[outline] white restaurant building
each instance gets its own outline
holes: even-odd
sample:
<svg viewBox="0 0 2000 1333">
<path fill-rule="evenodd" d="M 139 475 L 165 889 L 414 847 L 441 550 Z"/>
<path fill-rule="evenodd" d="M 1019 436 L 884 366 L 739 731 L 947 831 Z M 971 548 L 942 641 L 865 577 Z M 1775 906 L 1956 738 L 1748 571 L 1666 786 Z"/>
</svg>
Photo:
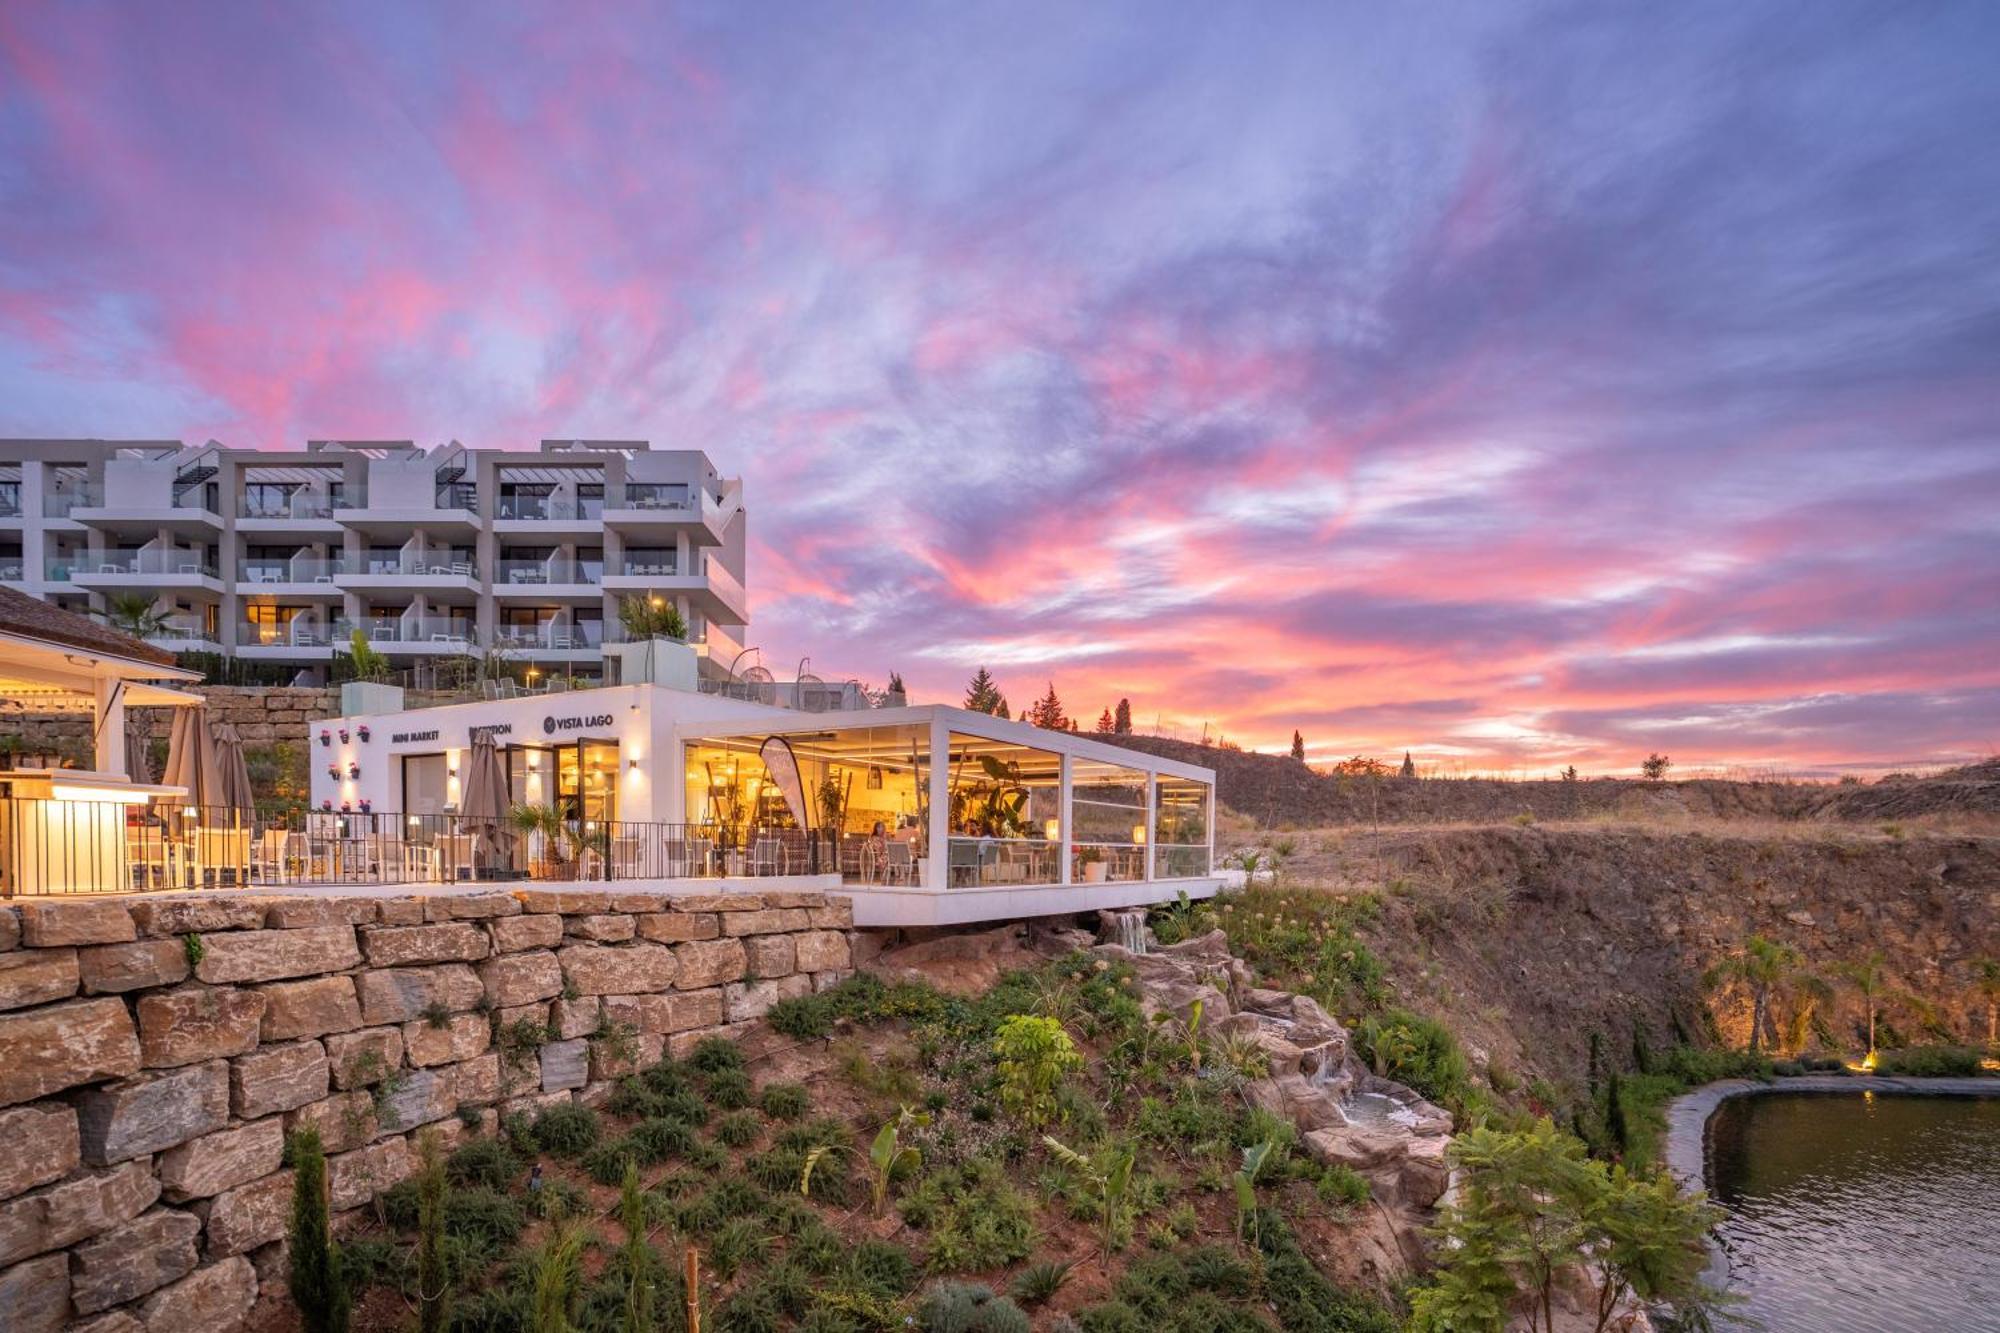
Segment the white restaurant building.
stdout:
<svg viewBox="0 0 2000 1333">
<path fill-rule="evenodd" d="M 310 724 L 313 817 L 355 822 L 418 841 L 454 824 L 475 733 L 490 735 L 504 771 L 509 805 L 556 808 L 587 852 L 559 878 L 652 881 L 738 879 L 749 892 L 774 880 L 849 894 L 860 926 L 941 926 L 1136 906 L 1215 893 L 1213 772 L 1089 738 L 938 704 L 809 712 L 696 689 L 641 683 L 403 710 L 396 690 L 383 691 L 378 709 Z M 448 855 L 446 877 L 481 875 L 463 855 Z M 529 874 L 534 857 L 518 855 L 507 873 Z"/>
</svg>

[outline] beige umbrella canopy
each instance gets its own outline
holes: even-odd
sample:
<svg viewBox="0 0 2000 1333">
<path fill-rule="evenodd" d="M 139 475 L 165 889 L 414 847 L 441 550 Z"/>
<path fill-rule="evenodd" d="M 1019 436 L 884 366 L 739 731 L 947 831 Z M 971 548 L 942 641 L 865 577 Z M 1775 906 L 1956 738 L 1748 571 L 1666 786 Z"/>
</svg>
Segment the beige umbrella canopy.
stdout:
<svg viewBox="0 0 2000 1333">
<path fill-rule="evenodd" d="M 463 828 L 475 837 L 475 863 L 490 867 L 510 853 L 513 834 L 506 821 L 510 804 L 507 777 L 490 732 L 478 731 L 473 734 L 463 779 L 460 806 L 460 821 Z"/>
<path fill-rule="evenodd" d="M 227 813 L 235 815 L 241 823 L 247 824 L 255 817 L 254 797 L 242 740 L 237 729 L 232 723 L 223 722 L 215 725 L 211 732 L 219 779 L 217 797 L 213 803 Z"/>
<path fill-rule="evenodd" d="M 127 776 L 133 783 L 149 786 L 153 781 L 149 756 L 150 732 L 146 717 L 135 710 L 127 710 L 125 728 Z"/>
<path fill-rule="evenodd" d="M 187 793 L 176 802 L 187 807 L 209 807 L 223 804 L 223 777 L 213 736 L 206 724 L 205 708 L 196 706 L 176 709 L 162 781 L 165 785 L 183 787 Z"/>
</svg>

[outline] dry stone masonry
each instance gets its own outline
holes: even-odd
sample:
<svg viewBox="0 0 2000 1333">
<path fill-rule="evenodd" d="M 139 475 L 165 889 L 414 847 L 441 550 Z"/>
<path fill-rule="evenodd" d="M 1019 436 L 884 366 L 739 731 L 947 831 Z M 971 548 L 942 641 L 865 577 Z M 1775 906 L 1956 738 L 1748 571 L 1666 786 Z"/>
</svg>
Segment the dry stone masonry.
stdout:
<svg viewBox="0 0 2000 1333">
<path fill-rule="evenodd" d="M 606 1096 L 617 1077 L 716 1032 L 731 1036 L 782 998 L 825 988 L 848 975 L 854 961 L 851 904 L 819 893 L 687 895 L 525 887 L 519 890 L 408 897 L 215 895 L 74 901 L 30 900 L 0 907 L 0 1331 L 36 1333 L 72 1328 L 229 1333 L 256 1302 L 260 1273 L 276 1274 L 289 1212 L 291 1173 L 281 1167 L 287 1133 L 317 1128 L 328 1152 L 334 1209 L 359 1209 L 415 1170 L 414 1132 L 432 1126 L 449 1141 L 495 1128 L 502 1113 Z"/>
</svg>

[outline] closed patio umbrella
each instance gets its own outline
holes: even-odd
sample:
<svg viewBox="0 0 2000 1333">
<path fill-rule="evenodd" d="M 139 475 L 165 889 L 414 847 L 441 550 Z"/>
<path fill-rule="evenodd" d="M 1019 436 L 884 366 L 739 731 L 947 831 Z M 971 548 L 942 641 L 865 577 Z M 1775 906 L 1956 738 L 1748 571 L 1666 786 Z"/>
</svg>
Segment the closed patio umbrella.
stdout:
<svg viewBox="0 0 2000 1333">
<path fill-rule="evenodd" d="M 185 788 L 185 797 L 175 798 L 177 804 L 186 807 L 208 807 L 222 804 L 222 775 L 212 733 L 206 724 L 205 709 L 198 705 L 176 709 L 162 783 Z"/>
<path fill-rule="evenodd" d="M 150 739 L 150 729 L 144 716 L 134 710 L 127 710 L 125 728 L 127 775 L 132 782 L 142 785 L 149 785 L 153 781 L 149 755 Z"/>
<path fill-rule="evenodd" d="M 217 763 L 219 780 L 215 805 L 236 816 L 238 823 L 248 825 L 254 817 L 254 797 L 242 740 L 237 729 L 232 723 L 220 722 L 212 728 L 213 745 Z"/>
<path fill-rule="evenodd" d="M 478 731 L 473 735 L 463 777 L 460 805 L 460 822 L 465 831 L 474 835 L 475 863 L 490 865 L 510 852 L 512 833 L 506 822 L 510 802 L 507 777 L 490 732 Z"/>
</svg>

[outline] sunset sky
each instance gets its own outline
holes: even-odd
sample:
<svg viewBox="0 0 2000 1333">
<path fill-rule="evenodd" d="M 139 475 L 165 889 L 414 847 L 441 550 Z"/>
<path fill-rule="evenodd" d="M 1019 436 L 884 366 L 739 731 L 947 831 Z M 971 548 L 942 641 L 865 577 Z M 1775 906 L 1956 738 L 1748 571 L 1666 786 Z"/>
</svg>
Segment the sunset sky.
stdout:
<svg viewBox="0 0 2000 1333">
<path fill-rule="evenodd" d="M 9 4 L 0 7 L 0 435 L 146 436 L 274 448 L 341 436 L 529 448 L 542 437 L 623 437 L 704 449 L 747 484 L 754 642 L 782 677 L 805 652 L 824 676 L 903 674 L 918 699 L 956 698 L 976 665 L 991 667 L 1019 710 L 1051 682 L 1084 718 L 1128 695 L 1140 724 L 1276 747 L 1301 728 L 1316 760 L 1365 752 L 1458 770 L 1626 772 L 1653 749 L 1678 764 L 1831 772 L 1960 761 L 2000 750 L 2000 14 L 1996 4 L 997 4 L 435 5 Z"/>
</svg>

